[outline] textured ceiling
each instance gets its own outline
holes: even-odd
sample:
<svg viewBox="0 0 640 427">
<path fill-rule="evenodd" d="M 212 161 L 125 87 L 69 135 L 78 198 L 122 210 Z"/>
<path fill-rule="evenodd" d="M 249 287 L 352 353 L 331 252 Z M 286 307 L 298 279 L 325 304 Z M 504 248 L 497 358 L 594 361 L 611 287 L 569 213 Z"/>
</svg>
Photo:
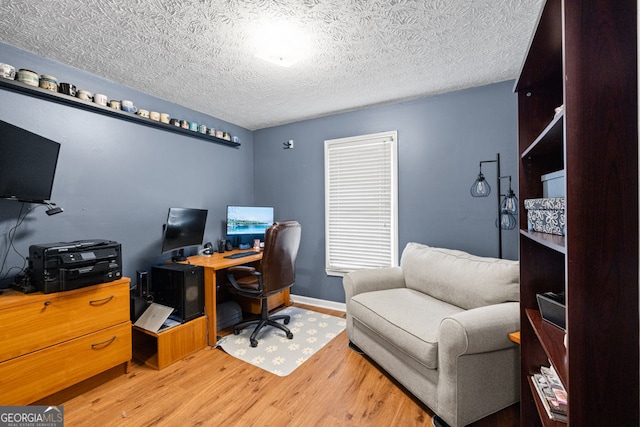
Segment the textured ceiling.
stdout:
<svg viewBox="0 0 640 427">
<path fill-rule="evenodd" d="M 61 0 L 0 0 L 0 41 L 44 56 L 147 93 L 253 130 L 383 103 L 408 99 L 517 78 L 543 0 Z M 297 63 L 285 68 L 255 57 L 258 46 L 267 36 L 257 31 L 266 25 L 295 29 L 298 33 L 288 39 L 302 45 L 302 56 Z"/>
</svg>

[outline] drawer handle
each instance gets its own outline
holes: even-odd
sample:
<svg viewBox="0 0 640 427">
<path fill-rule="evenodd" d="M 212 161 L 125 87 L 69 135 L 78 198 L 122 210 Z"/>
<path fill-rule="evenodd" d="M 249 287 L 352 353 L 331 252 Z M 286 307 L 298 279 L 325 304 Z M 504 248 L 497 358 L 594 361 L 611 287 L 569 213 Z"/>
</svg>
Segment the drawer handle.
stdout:
<svg viewBox="0 0 640 427">
<path fill-rule="evenodd" d="M 44 306 L 48 306 L 52 303 L 49 301 L 45 301 L 44 304 Z"/>
<path fill-rule="evenodd" d="M 116 338 L 116 336 L 113 336 L 113 337 L 109 339 L 102 342 L 96 343 L 91 344 L 92 349 L 94 349 L 97 347 L 105 347 L 111 344 Z"/>
<path fill-rule="evenodd" d="M 105 304 L 110 301 L 114 298 L 114 294 L 110 296 L 102 299 L 94 300 L 90 300 L 89 303 L 91 305 L 100 305 Z"/>
</svg>

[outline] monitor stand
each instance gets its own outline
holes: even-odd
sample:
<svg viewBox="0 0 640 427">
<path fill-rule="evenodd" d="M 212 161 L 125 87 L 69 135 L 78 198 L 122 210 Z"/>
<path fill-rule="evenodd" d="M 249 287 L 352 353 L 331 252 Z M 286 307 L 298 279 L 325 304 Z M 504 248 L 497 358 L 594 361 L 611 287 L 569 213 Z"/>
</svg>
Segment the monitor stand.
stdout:
<svg viewBox="0 0 640 427">
<path fill-rule="evenodd" d="M 184 253 L 184 249 L 179 249 L 181 250 L 178 250 L 177 254 L 173 256 L 171 258 L 173 262 L 182 262 L 187 260 L 187 258 Z"/>
</svg>

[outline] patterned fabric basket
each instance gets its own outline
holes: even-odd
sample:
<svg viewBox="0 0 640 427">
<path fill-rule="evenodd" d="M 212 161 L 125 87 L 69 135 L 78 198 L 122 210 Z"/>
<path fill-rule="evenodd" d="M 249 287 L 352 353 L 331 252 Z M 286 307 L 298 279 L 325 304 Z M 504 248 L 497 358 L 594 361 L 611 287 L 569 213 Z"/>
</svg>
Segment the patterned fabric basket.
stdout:
<svg viewBox="0 0 640 427">
<path fill-rule="evenodd" d="M 565 215 L 565 198 L 541 198 L 539 199 L 528 199 L 524 201 L 524 206 L 527 211 L 528 227 L 529 231 L 535 231 L 558 235 L 564 235 L 566 222 Z"/>
</svg>

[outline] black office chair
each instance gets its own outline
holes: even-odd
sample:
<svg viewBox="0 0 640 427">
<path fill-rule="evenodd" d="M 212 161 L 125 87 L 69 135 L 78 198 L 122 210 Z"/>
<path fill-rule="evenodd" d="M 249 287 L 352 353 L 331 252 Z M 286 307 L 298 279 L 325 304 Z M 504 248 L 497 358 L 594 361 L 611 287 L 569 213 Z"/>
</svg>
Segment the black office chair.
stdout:
<svg viewBox="0 0 640 427">
<path fill-rule="evenodd" d="M 267 325 L 276 327 L 284 331 L 288 339 L 293 339 L 293 334 L 285 325 L 290 322 L 290 315 L 277 315 L 269 317 L 267 298 L 294 285 L 295 281 L 295 264 L 301 236 L 301 225 L 296 221 L 286 221 L 275 223 L 266 230 L 264 253 L 259 268 L 244 266 L 231 267 L 227 269 L 227 276 L 232 287 L 232 292 L 245 297 L 261 299 L 261 314 L 259 319 L 243 322 L 234 326 L 234 334 L 238 335 L 241 330 L 250 325 L 257 324 L 250 338 L 250 345 L 255 348 L 258 344 L 257 335 Z M 277 320 L 284 320 L 284 324 L 277 322 Z"/>
</svg>

